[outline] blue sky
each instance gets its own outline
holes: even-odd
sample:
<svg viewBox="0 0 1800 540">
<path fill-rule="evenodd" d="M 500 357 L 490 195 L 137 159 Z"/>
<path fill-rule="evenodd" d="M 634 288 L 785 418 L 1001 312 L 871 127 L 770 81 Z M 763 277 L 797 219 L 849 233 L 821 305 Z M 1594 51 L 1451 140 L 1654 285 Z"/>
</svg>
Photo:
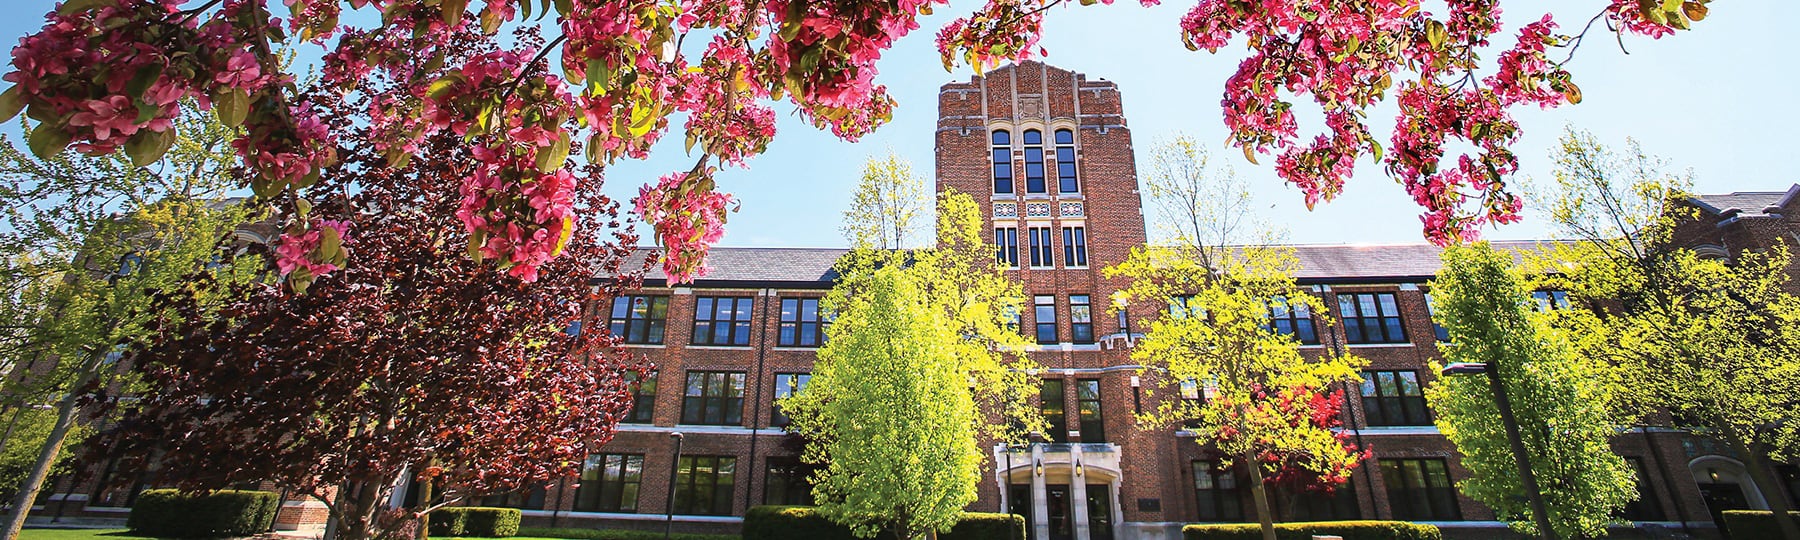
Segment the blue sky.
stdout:
<svg viewBox="0 0 1800 540">
<path fill-rule="evenodd" d="M 1522 160 L 1521 177 L 1549 179 L 1550 152 L 1565 124 L 1592 131 L 1604 142 L 1618 144 L 1635 137 L 1647 151 L 1694 171 L 1699 192 L 1782 191 L 1800 180 L 1800 151 L 1795 151 L 1793 126 L 1800 125 L 1800 61 L 1789 35 L 1791 21 L 1800 20 L 1800 2 L 1761 1 L 1715 2 L 1711 15 L 1692 31 L 1659 40 L 1627 36 L 1627 55 L 1607 35 L 1584 44 L 1570 68 L 1584 93 L 1584 103 L 1547 111 L 1529 110 L 1518 113 L 1526 133 L 1515 148 Z M 1279 182 L 1268 160 L 1252 166 L 1226 145 L 1218 104 L 1224 82 L 1244 54 L 1233 48 L 1214 54 L 1188 52 L 1180 43 L 1176 23 L 1193 2 L 1177 0 L 1152 8 L 1121 0 L 1115 5 L 1080 6 L 1073 2 L 1048 12 L 1045 62 L 1119 83 L 1140 159 L 1155 141 L 1183 131 L 1208 144 L 1252 184 L 1263 219 L 1286 226 L 1291 241 L 1306 243 L 1420 243 L 1418 210 L 1393 181 L 1366 159 L 1339 200 L 1308 212 L 1298 191 Z M 720 186 L 741 198 L 742 210 L 731 217 L 723 246 L 836 246 L 844 244 L 837 227 L 865 158 L 891 151 L 909 159 L 920 173 L 931 174 L 936 91 L 945 82 L 966 80 L 973 74 L 966 67 L 947 74 L 938 59 L 932 36 L 943 23 L 979 5 L 960 0 L 937 10 L 881 60 L 879 78 L 901 102 L 894 121 L 858 143 L 848 143 L 806 125 L 785 105 L 777 105 L 780 132 L 767 153 L 751 161 L 747 170 L 727 169 L 719 175 Z M 606 190 L 623 200 L 662 174 L 691 166 L 692 158 L 684 155 L 679 134 L 662 143 L 649 161 L 617 163 L 607 171 Z M 1565 27 L 1581 25 L 1605 4 L 1603 0 L 1506 1 L 1508 30 L 1551 11 Z M 8 0 L 0 33 L 8 44 L 37 29 L 53 0 Z M 1494 239 L 1541 238 L 1552 232 L 1529 206 L 1525 222 L 1484 232 Z M 1393 115 L 1391 107 L 1375 111 L 1373 127 L 1384 141 Z"/>
</svg>

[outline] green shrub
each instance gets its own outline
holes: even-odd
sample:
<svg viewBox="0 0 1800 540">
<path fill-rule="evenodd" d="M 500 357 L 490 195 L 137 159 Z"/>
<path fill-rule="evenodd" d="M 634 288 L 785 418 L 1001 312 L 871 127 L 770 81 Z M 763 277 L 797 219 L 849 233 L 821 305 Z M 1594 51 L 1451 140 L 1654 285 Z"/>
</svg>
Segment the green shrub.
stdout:
<svg viewBox="0 0 1800 540">
<path fill-rule="evenodd" d="M 1723 512 L 1723 518 L 1727 537 L 1736 540 L 1747 540 L 1767 538 L 1781 538 L 1781 533 L 1771 511 L 1728 510 Z M 1790 516 L 1800 521 L 1800 511 L 1790 511 Z"/>
<path fill-rule="evenodd" d="M 133 533 L 146 536 L 184 538 L 211 538 L 255 535 L 272 528 L 280 497 L 273 492 L 226 490 L 203 493 L 185 493 L 172 489 L 156 489 L 143 491 L 138 497 L 130 512 L 127 525 Z"/>
<path fill-rule="evenodd" d="M 1341 536 L 1345 540 L 1442 540 L 1442 535 L 1436 526 L 1396 521 L 1330 521 L 1322 522 L 1284 523 L 1275 525 L 1277 538 L 1281 540 L 1309 540 L 1315 535 L 1330 535 Z M 1183 540 L 1261 540 L 1261 530 L 1259 524 L 1220 524 L 1216 525 L 1188 525 L 1183 528 Z"/>
<path fill-rule="evenodd" d="M 581 540 L 663 540 L 664 536 L 660 531 L 656 532 L 649 531 L 571 528 L 545 528 L 521 527 L 518 535 L 522 537 L 541 538 L 555 538 Z M 677 533 L 670 536 L 670 540 L 739 540 L 739 535 L 717 535 L 682 533 Z"/>
<path fill-rule="evenodd" d="M 848 528 L 832 522 L 818 513 L 814 507 L 796 506 L 755 506 L 745 514 L 742 536 L 742 540 L 859 540 L 851 534 Z M 1024 540 L 1026 533 L 1023 518 L 1009 514 L 965 513 L 951 531 L 939 535 L 939 540 Z M 876 540 L 892 540 L 892 533 L 884 531 L 876 536 Z"/>
<path fill-rule="evenodd" d="M 431 511 L 429 519 L 429 534 L 435 536 L 472 537 L 510 537 L 518 534 L 522 514 L 519 509 L 507 508 L 472 507 L 446 507 Z"/>
</svg>

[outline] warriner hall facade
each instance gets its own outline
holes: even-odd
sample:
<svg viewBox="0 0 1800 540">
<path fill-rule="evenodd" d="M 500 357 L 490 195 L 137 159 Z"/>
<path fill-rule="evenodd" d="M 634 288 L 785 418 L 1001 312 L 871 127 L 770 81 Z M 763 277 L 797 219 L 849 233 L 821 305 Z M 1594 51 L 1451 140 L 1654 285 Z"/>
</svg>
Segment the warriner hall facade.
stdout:
<svg viewBox="0 0 1800 540">
<path fill-rule="evenodd" d="M 1129 352 L 1131 323 L 1147 319 L 1164 306 L 1129 305 L 1130 321 L 1110 314 L 1109 298 L 1126 284 L 1101 274 L 1147 240 L 1131 136 L 1117 84 L 1031 61 L 941 87 L 936 135 L 936 185 L 976 195 L 1000 257 L 1012 265 L 1028 299 L 1019 327 L 1039 345 L 1030 355 L 1043 368 L 1040 404 L 1052 427 L 1047 443 L 991 448 L 975 511 L 1013 511 L 1024 516 L 1036 540 L 1175 538 L 1180 523 L 1255 521 L 1245 479 L 1176 427 L 1138 426 L 1133 412 L 1153 406 Z M 834 283 L 833 264 L 845 249 L 716 248 L 708 275 L 689 286 L 668 287 L 654 275 L 642 290 L 610 305 L 610 329 L 659 366 L 635 397 L 637 406 L 612 442 L 590 459 L 581 477 L 481 503 L 524 507 L 528 526 L 660 528 L 671 505 L 677 531 L 735 532 L 750 505 L 809 503 L 797 442 L 786 434 L 775 401 L 805 386 L 828 322 L 819 315 L 819 300 Z M 1391 519 L 1429 522 L 1475 534 L 1501 532 L 1489 509 L 1457 493 L 1452 484 L 1466 475 L 1452 446 L 1438 432 L 1420 389 L 1437 378 L 1427 367 L 1442 333 L 1431 323 L 1428 281 L 1439 267 L 1439 250 L 1427 245 L 1294 246 L 1304 268 L 1298 278 L 1331 307 L 1331 325 L 1294 312 L 1284 322 L 1313 354 L 1347 350 L 1370 360 L 1362 385 L 1347 385 L 1346 430 L 1373 454 L 1335 496 L 1276 495 L 1276 520 Z M 1612 445 L 1639 473 L 1642 498 L 1623 516 L 1634 521 L 1710 534 L 1714 512 L 1729 508 L 1767 508 L 1736 455 L 1720 445 L 1668 428 L 1624 428 Z M 1721 254 L 1760 246 L 1800 230 L 1786 215 L 1794 192 L 1696 197 L 1702 216 L 1682 237 Z M 59 495 L 92 507 L 103 495 L 76 492 Z M 1800 483 L 1784 465 L 1784 489 L 1791 499 Z M 1567 301 L 1557 291 L 1543 291 L 1541 301 L 1550 306 Z M 675 433 L 681 434 L 681 456 L 675 457 Z"/>
</svg>

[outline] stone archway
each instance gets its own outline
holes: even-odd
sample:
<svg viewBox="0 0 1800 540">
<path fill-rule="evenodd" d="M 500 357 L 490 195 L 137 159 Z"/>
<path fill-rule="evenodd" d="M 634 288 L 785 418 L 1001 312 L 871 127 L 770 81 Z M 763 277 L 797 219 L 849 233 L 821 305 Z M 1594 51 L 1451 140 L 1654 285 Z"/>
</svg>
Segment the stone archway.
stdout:
<svg viewBox="0 0 1800 540">
<path fill-rule="evenodd" d="M 1701 493 L 1702 497 L 1713 520 L 1722 525 L 1722 511 L 1739 509 L 1766 510 L 1769 506 L 1741 461 L 1720 455 L 1707 455 L 1690 460 L 1688 467 Z"/>
</svg>

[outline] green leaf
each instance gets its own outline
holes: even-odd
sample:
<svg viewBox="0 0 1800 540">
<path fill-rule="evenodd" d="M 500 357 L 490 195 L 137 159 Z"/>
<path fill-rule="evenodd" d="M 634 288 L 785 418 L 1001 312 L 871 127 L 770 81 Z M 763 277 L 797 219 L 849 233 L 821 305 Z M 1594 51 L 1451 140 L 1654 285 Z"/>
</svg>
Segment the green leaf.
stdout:
<svg viewBox="0 0 1800 540">
<path fill-rule="evenodd" d="M 597 96 L 607 92 L 607 85 L 610 79 L 610 72 L 608 66 L 601 57 L 592 57 L 587 60 L 585 76 L 586 82 L 589 87 L 590 96 Z"/>
<path fill-rule="evenodd" d="M 33 154 L 44 160 L 52 159 L 66 148 L 72 137 L 65 131 L 66 127 L 63 122 L 47 123 L 38 123 L 28 136 L 28 145 Z"/>
<path fill-rule="evenodd" d="M 229 127 L 238 127 L 243 123 L 249 113 L 250 98 L 248 94 L 241 89 L 232 88 L 221 92 L 213 98 L 214 111 L 221 123 Z"/>
<path fill-rule="evenodd" d="M 536 165 L 540 172 L 549 173 L 561 168 L 566 162 L 570 152 L 571 144 L 568 136 L 565 132 L 548 148 L 539 148 L 536 158 Z"/>
<path fill-rule="evenodd" d="M 167 152 L 176 140 L 175 130 L 173 128 L 158 132 L 143 128 L 126 141 L 125 149 L 127 156 L 131 159 L 134 166 L 144 167 L 159 161 Z"/>
<path fill-rule="evenodd" d="M 26 100 L 21 89 L 15 85 L 0 93 L 0 123 L 10 122 L 26 105 Z"/>
<path fill-rule="evenodd" d="M 1569 82 L 1565 82 L 1563 92 L 1569 103 L 1574 104 L 1579 104 L 1582 99 L 1581 91 L 1575 83 Z"/>
<path fill-rule="evenodd" d="M 629 133 L 632 138 L 641 138 L 650 132 L 654 125 L 655 116 L 650 107 L 646 106 L 633 107 L 631 114 L 631 123 L 629 127 Z"/>
<path fill-rule="evenodd" d="M 61 6 L 57 10 L 60 15 L 68 16 L 102 7 L 115 5 L 115 0 L 68 0 Z"/>
<path fill-rule="evenodd" d="M 573 10 L 572 0 L 555 0 L 554 4 L 558 14 L 567 17 Z"/>
<path fill-rule="evenodd" d="M 153 63 L 139 67 L 125 87 L 126 95 L 134 100 L 140 100 L 148 89 L 160 80 L 166 68 L 163 64 Z"/>
<path fill-rule="evenodd" d="M 467 80 L 458 72 L 452 72 L 437 79 L 430 84 L 427 89 L 427 97 L 435 100 L 440 99 L 447 95 L 459 84 Z"/>
<path fill-rule="evenodd" d="M 140 99 L 134 99 L 132 102 L 138 113 L 135 121 L 139 124 L 145 123 L 156 117 L 162 111 L 161 107 L 155 106 L 145 102 Z"/>
<path fill-rule="evenodd" d="M 461 20 L 466 11 L 468 0 L 441 0 L 442 18 L 445 23 L 453 25 Z"/>
</svg>

